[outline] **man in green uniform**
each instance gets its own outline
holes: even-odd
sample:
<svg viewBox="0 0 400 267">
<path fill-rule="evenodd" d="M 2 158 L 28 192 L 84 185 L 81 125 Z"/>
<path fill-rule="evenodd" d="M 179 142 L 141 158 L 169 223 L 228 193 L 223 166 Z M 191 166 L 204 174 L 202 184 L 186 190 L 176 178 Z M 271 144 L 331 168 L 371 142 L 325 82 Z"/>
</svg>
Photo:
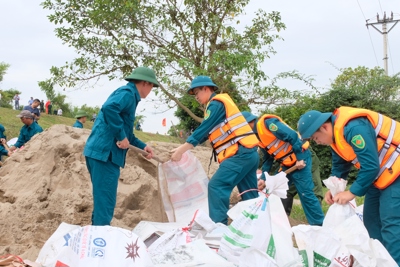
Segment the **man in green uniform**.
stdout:
<svg viewBox="0 0 400 267">
<path fill-rule="evenodd" d="M 399 151 L 400 143 L 400 123 L 380 114 L 370 110 L 347 107 L 341 107 L 332 112 L 324 113 L 314 110 L 308 111 L 300 117 L 298 124 L 299 132 L 303 140 L 313 140 L 318 144 L 331 146 L 332 152 L 332 165 L 331 176 L 347 179 L 348 174 L 353 165 L 359 169 L 358 176 L 348 190 L 337 194 L 333 198 L 330 190 L 325 194 L 325 201 L 329 204 L 346 204 L 357 196 L 365 196 L 364 202 L 363 221 L 371 238 L 378 239 L 385 247 L 396 262 L 400 266 L 400 212 L 400 182 L 398 178 L 400 171 Z"/>
<path fill-rule="evenodd" d="M 319 165 L 320 163 L 319 159 L 314 150 L 313 150 L 310 145 L 309 149 L 311 153 L 312 164 L 312 168 L 311 170 L 312 174 L 312 178 L 314 186 L 313 191 L 319 202 L 321 204 L 322 201 L 324 197 L 322 187 L 322 183 L 320 175 L 320 169 Z M 283 205 L 288 216 L 290 216 L 293 204 L 293 200 L 297 193 L 297 190 L 294 184 L 291 184 L 287 192 L 287 198 L 285 199 L 281 199 Z"/>
<path fill-rule="evenodd" d="M 92 216 L 92 225 L 110 225 L 113 216 L 116 203 L 117 189 L 120 172 L 120 168 L 124 167 L 127 150 L 130 144 L 135 146 L 149 153 L 148 157 L 149 159 L 153 156 L 153 152 L 152 148 L 141 141 L 133 134 L 133 129 L 136 111 L 137 106 L 141 99 L 147 97 L 153 87 L 159 87 L 154 71 L 146 67 L 138 67 L 129 76 L 124 79 L 129 82 L 125 85 L 120 87 L 111 94 L 103 105 L 93 126 L 92 131 L 86 143 L 83 154 L 86 158 L 86 163 L 90 174 L 93 187 L 93 196 L 94 206 Z"/>
<path fill-rule="evenodd" d="M 11 156 L 12 152 L 6 149 L 4 145 L 2 144 L 6 142 L 6 135 L 4 134 L 5 130 L 5 128 L 1 123 L 0 125 L 0 161 L 2 160 L 2 156 Z"/>
<path fill-rule="evenodd" d="M 229 208 L 229 201 L 232 190 L 237 185 L 239 192 L 244 192 L 249 189 L 257 189 L 257 183 L 256 171 L 258 166 L 257 139 L 238 109 L 230 97 L 226 94 L 216 94 L 215 92 L 218 88 L 208 76 L 198 76 L 192 80 L 188 93 L 195 96 L 197 101 L 201 104 L 207 104 L 204 119 L 198 128 L 193 131 L 184 144 L 173 150 L 171 158 L 172 161 L 179 161 L 183 153 L 206 141 L 207 138 L 212 139 L 215 133 L 220 133 L 221 135 L 214 139 L 210 140 L 214 149 L 215 155 L 220 163 L 220 167 L 212 177 L 208 185 L 208 197 L 209 213 L 210 217 L 214 222 L 227 224 L 228 220 L 227 212 Z M 258 197 L 257 191 L 248 191 L 242 195 L 242 199 L 246 200 Z M 233 128 L 228 129 L 225 121 L 229 121 L 236 124 Z M 236 133 L 236 137 L 242 138 L 239 143 L 235 138 L 230 135 Z M 235 123 L 233 117 L 239 120 Z M 239 126 L 242 124 L 247 124 L 242 127 Z M 231 147 L 227 144 L 231 142 Z"/>
<path fill-rule="evenodd" d="M 86 113 L 84 110 L 78 110 L 77 114 L 75 116 L 76 120 L 77 119 L 73 125 L 73 127 L 78 128 L 83 128 L 83 123 L 85 123 L 88 115 Z"/>
<path fill-rule="evenodd" d="M 27 110 L 23 110 L 20 114 L 15 117 L 21 118 L 21 122 L 25 125 L 21 128 L 20 133 L 17 142 L 12 146 L 10 148 L 11 152 L 25 145 L 34 135 L 43 131 L 43 129 L 36 123 L 34 123 L 34 116 L 31 112 Z"/>
<path fill-rule="evenodd" d="M 300 200 L 307 219 L 310 225 L 322 225 L 324 215 L 318 199 L 313 192 L 314 185 L 312 179 L 312 175 L 311 171 L 312 167 L 311 153 L 308 149 L 304 149 L 297 132 L 292 129 L 276 117 L 265 117 L 264 121 L 249 112 L 245 111 L 242 113 L 253 130 L 260 140 L 260 144 L 263 144 L 263 136 L 269 136 L 269 144 L 264 144 L 266 147 L 261 149 L 264 161 L 262 167 L 263 173 L 260 178 L 259 185 L 260 189 L 264 187 L 266 177 L 263 172 L 269 173 L 275 159 L 280 162 L 283 171 L 293 166 L 297 165 L 299 169 L 287 175 L 289 181 L 289 185 L 293 183 L 299 193 Z M 275 154 L 268 150 L 275 146 L 281 145 L 282 149 L 276 149 Z M 292 166 L 288 166 L 285 160 L 290 160 Z M 257 127 L 264 122 L 265 127 Z M 259 129 L 264 129 L 264 132 L 260 134 Z M 283 157 L 279 158 L 280 153 L 284 153 Z M 289 148 L 289 144 L 292 148 L 292 152 Z M 284 152 L 285 146 L 288 151 Z M 292 160 L 294 156 L 296 161 Z"/>
</svg>

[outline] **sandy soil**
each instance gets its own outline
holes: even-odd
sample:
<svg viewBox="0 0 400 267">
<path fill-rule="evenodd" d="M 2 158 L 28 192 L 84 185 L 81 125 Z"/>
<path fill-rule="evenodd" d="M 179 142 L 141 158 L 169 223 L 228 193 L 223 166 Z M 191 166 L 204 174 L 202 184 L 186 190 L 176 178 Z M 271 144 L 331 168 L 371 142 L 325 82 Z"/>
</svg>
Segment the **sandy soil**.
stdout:
<svg viewBox="0 0 400 267">
<path fill-rule="evenodd" d="M 39 252 L 44 243 L 58 227 L 61 222 L 79 225 L 87 225 L 91 223 L 92 202 L 91 185 L 90 179 L 82 152 L 90 130 L 74 128 L 63 125 L 55 125 L 33 138 L 25 147 L 8 158 L 0 170 L 0 256 L 9 253 L 20 255 L 23 259 L 36 260 Z M 158 189 L 157 168 L 157 162 L 153 160 L 149 161 L 134 152 L 128 151 L 125 168 L 121 172 L 118 189 L 117 203 L 112 225 L 128 229 L 132 229 L 142 220 L 162 222 L 166 219 Z M 157 156 L 164 159 L 168 159 L 169 152 L 179 144 L 156 142 L 150 142 Z M 191 151 L 199 159 L 207 173 L 211 152 L 210 148 L 200 146 Z M 210 167 L 209 178 L 218 167 L 218 163 L 212 162 Z"/>
</svg>

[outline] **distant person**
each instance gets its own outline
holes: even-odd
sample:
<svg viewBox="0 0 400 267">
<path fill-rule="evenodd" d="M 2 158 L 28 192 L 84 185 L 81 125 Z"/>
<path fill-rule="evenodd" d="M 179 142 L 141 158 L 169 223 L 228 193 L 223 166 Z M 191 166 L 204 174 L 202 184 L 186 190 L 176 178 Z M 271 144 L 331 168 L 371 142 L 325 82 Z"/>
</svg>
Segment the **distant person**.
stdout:
<svg viewBox="0 0 400 267">
<path fill-rule="evenodd" d="M 93 121 L 93 123 L 96 119 L 97 115 L 98 114 L 94 113 L 92 115 L 91 121 Z"/>
<path fill-rule="evenodd" d="M 6 135 L 4 134 L 5 130 L 5 128 L 1 123 L 0 125 L 0 138 L 6 139 Z"/>
<path fill-rule="evenodd" d="M 48 108 L 48 114 L 51 115 L 52 113 L 52 107 L 53 107 L 51 102 L 49 100 L 49 104 L 47 108 Z"/>
<path fill-rule="evenodd" d="M 134 134 L 134 125 L 136 110 L 138 103 L 150 93 L 153 87 L 159 87 L 154 71 L 146 67 L 137 67 L 129 76 L 124 79 L 129 82 L 125 85 L 120 87 L 113 92 L 102 106 L 98 116 L 95 121 L 90 135 L 87 140 L 83 153 L 85 157 L 92 184 L 94 206 L 92 216 L 92 225 L 110 225 L 114 212 L 116 202 L 118 182 L 120 174 L 120 169 L 125 166 L 126 154 L 130 144 L 149 153 L 147 157 L 149 160 L 153 155 L 153 149 L 137 138 Z"/>
<path fill-rule="evenodd" d="M 5 132 L 5 128 L 1 123 L 0 125 L 0 161 L 2 160 L 2 156 L 11 156 L 12 152 L 6 149 L 6 146 L 5 148 L 4 144 L 6 141 L 6 137 L 4 133 Z"/>
<path fill-rule="evenodd" d="M 36 123 L 34 123 L 34 117 L 31 112 L 27 110 L 23 110 L 20 114 L 15 117 L 21 118 L 21 122 L 25 125 L 21 128 L 20 133 L 18 139 L 14 146 L 11 146 L 10 149 L 11 151 L 15 151 L 16 149 L 21 147 L 25 145 L 34 135 L 43 131 L 43 129 Z"/>
<path fill-rule="evenodd" d="M 28 105 L 32 105 L 32 104 L 34 101 L 33 97 L 31 97 L 28 101 Z"/>
<path fill-rule="evenodd" d="M 14 102 L 14 106 L 15 110 L 19 110 L 20 107 L 19 104 L 20 99 L 19 94 L 15 94 L 15 96 L 13 98 Z"/>
<path fill-rule="evenodd" d="M 32 113 L 34 117 L 34 121 L 36 121 L 37 122 L 40 118 L 40 112 L 38 108 L 36 108 L 40 105 L 40 101 L 39 99 L 35 99 L 30 106 L 25 106 L 23 110 L 27 110 L 31 112 Z"/>
<path fill-rule="evenodd" d="M 73 127 L 78 128 L 84 128 L 83 125 L 86 122 L 88 114 L 87 116 L 87 113 L 83 110 L 78 110 L 77 114 L 75 116 L 76 120 L 77 119 L 73 125 Z"/>
<path fill-rule="evenodd" d="M 63 113 L 61 108 L 60 108 L 57 110 L 57 114 L 58 116 L 62 116 Z"/>
<path fill-rule="evenodd" d="M 45 103 L 46 114 L 50 114 L 48 110 L 48 106 L 51 104 L 50 100 L 46 100 L 48 101 Z"/>
<path fill-rule="evenodd" d="M 44 100 L 41 100 L 40 105 L 40 112 L 43 113 L 45 112 L 44 107 Z"/>
<path fill-rule="evenodd" d="M 142 131 L 141 125 L 140 122 L 137 122 L 135 129 L 135 130 Z"/>
</svg>

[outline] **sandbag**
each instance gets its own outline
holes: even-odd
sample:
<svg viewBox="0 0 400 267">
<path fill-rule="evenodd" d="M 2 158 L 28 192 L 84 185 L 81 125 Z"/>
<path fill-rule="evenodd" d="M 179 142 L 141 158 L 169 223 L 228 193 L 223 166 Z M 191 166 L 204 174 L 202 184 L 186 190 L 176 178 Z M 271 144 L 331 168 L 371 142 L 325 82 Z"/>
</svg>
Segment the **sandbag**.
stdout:
<svg viewBox="0 0 400 267">
<path fill-rule="evenodd" d="M 131 231 L 117 227 L 107 226 L 92 226 L 90 225 L 82 227 L 70 225 L 62 223 L 56 231 L 45 244 L 41 250 L 36 261 L 46 267 L 62 266 L 85 267 L 89 266 L 106 267 L 112 266 L 127 267 L 151 267 L 153 264 L 142 240 L 135 234 Z M 72 228 L 76 229 L 69 231 Z"/>
<path fill-rule="evenodd" d="M 196 210 L 200 209 L 208 214 L 208 189 L 207 189 L 209 180 L 200 162 L 190 151 L 186 151 L 182 156 L 182 159 L 178 162 L 169 161 L 158 166 L 159 177 L 161 194 L 167 216 L 169 222 L 186 222 L 188 214 L 193 214 Z"/>
</svg>

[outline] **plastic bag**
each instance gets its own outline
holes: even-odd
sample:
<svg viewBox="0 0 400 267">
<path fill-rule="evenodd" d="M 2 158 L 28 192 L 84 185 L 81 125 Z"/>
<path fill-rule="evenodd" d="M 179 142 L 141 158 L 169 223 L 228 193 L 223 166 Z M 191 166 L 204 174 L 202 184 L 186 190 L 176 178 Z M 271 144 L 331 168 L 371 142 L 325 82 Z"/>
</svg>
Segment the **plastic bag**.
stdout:
<svg viewBox="0 0 400 267">
<path fill-rule="evenodd" d="M 271 221 L 269 205 L 266 196 L 261 196 L 255 200 L 252 205 L 247 208 L 230 224 L 227 231 L 223 236 L 218 254 L 230 261 L 236 264 L 239 264 L 240 258 L 243 251 L 247 248 L 252 247 L 266 252 L 272 259 L 275 257 L 276 251 L 275 243 L 271 228 Z M 275 261 L 272 262 L 276 264 Z"/>
<path fill-rule="evenodd" d="M 354 258 L 354 266 L 369 266 L 388 267 L 397 266 L 396 262 L 395 262 L 387 251 L 379 241 L 374 239 L 371 239 L 363 223 L 359 219 L 358 215 L 354 215 L 349 218 L 336 227 L 334 231 L 340 238 L 343 245 L 347 247 L 349 252 Z"/>
<path fill-rule="evenodd" d="M 303 266 L 306 267 L 326 267 L 331 266 L 331 263 L 333 263 L 333 259 L 337 256 L 342 248 L 342 246 L 338 236 L 331 231 L 331 229 L 321 227 L 317 226 L 303 225 L 293 226 L 292 228 L 300 254 L 302 258 Z"/>
<path fill-rule="evenodd" d="M 327 212 L 323 222 L 323 226 L 328 228 L 333 229 L 346 220 L 356 214 L 356 204 L 354 199 L 348 203 L 342 205 L 335 203 L 330 206 Z M 347 183 L 347 181 L 343 179 L 332 176 L 327 179 L 322 181 L 331 192 L 332 196 L 334 196 L 339 193 L 345 191 Z"/>
<path fill-rule="evenodd" d="M 208 189 L 207 189 L 209 180 L 199 160 L 189 151 L 187 151 L 182 155 L 182 159 L 178 162 L 169 161 L 158 166 L 159 170 L 160 190 L 165 209 L 169 222 L 187 222 L 187 214 L 193 214 L 196 210 L 200 209 L 208 214 Z"/>
<path fill-rule="evenodd" d="M 143 242 L 137 235 L 130 231 L 121 228 L 108 226 L 94 226 L 74 227 L 70 225 L 62 223 L 50 239 L 45 244 L 41 250 L 36 262 L 40 263 L 45 267 L 64 266 L 85 267 L 90 266 L 107 267 L 111 266 L 128 267 L 138 266 L 143 267 L 154 266 Z M 71 228 L 75 228 L 73 231 L 67 231 Z"/>
</svg>

